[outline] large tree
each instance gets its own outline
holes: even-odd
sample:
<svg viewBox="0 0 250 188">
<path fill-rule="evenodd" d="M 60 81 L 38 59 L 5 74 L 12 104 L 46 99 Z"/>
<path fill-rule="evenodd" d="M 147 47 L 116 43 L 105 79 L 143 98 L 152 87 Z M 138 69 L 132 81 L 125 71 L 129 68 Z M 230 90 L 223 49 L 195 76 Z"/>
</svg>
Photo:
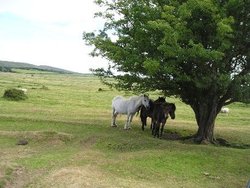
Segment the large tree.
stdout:
<svg viewBox="0 0 250 188">
<path fill-rule="evenodd" d="M 249 61 L 250 55 L 250 0 L 244 0 L 135 0 L 98 0 L 94 1 L 103 9 L 95 15 L 102 18 L 106 21 L 101 31 L 88 33 L 84 32 L 83 38 L 87 44 L 95 47 L 92 53 L 93 56 L 102 56 L 111 62 L 108 69 L 95 69 L 95 73 L 106 83 L 121 89 L 139 91 L 159 90 L 168 95 L 174 95 L 178 97 L 185 103 L 191 106 L 195 114 L 198 127 L 197 133 L 193 136 L 198 143 L 203 141 L 214 142 L 214 130 L 215 120 L 222 107 L 236 101 L 249 102 L 250 96 L 250 65 Z"/>
</svg>

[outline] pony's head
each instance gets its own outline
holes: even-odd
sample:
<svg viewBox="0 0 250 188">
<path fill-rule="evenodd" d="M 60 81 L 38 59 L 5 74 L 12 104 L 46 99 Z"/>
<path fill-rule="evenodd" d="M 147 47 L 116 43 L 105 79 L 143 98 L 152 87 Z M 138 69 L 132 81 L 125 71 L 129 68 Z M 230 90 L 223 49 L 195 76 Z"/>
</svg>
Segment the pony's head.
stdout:
<svg viewBox="0 0 250 188">
<path fill-rule="evenodd" d="M 162 103 L 161 105 L 163 109 L 166 114 L 167 118 L 169 113 L 169 116 L 170 114 L 171 119 L 175 119 L 175 113 L 176 107 L 174 103 L 170 103 L 164 102 L 166 103 Z"/>
<path fill-rule="evenodd" d="M 171 119 L 175 119 L 175 113 L 176 107 L 174 103 L 169 103 L 169 114 L 171 118 Z"/>
<path fill-rule="evenodd" d="M 144 95 L 146 94 L 142 95 L 142 104 L 145 108 L 149 108 L 150 106 L 150 100 L 148 96 L 149 95 Z"/>
</svg>

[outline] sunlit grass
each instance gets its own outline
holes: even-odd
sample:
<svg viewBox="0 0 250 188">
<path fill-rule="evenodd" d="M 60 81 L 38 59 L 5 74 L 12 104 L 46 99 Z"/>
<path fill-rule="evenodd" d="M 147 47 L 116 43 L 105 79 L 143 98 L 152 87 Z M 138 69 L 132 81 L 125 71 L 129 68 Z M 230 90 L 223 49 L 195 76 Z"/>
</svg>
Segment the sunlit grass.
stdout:
<svg viewBox="0 0 250 188">
<path fill-rule="evenodd" d="M 0 170 L 0 187 L 12 182 L 19 181 L 15 174 L 16 169 L 24 169 L 20 174 L 27 187 L 39 187 L 53 185 L 60 188 L 59 184 L 53 184 L 49 177 L 58 172 L 62 173 L 67 169 L 88 169 L 89 165 L 93 167 L 93 173 L 101 174 L 106 186 L 111 187 L 114 178 L 120 181 L 120 187 L 145 187 L 155 185 L 155 187 L 226 187 L 245 187 L 249 177 L 250 169 L 249 159 L 250 153 L 249 149 L 250 139 L 249 135 L 250 129 L 250 110 L 249 106 L 241 103 L 236 103 L 229 106 L 231 112 L 227 115 L 219 113 L 215 128 L 215 136 L 225 139 L 236 148 L 208 145 L 197 145 L 179 140 L 156 139 L 151 136 L 151 132 L 148 125 L 143 133 L 141 129 L 139 117 L 134 117 L 131 131 L 123 131 L 126 116 L 118 116 L 118 128 L 111 128 L 111 99 L 117 95 L 125 95 L 125 93 L 113 90 L 101 84 L 98 78 L 91 76 L 58 74 L 30 72 L 21 73 L 0 73 L 0 95 L 3 95 L 5 89 L 18 87 L 27 88 L 28 99 L 24 101 L 9 101 L 0 97 Z M 197 131 L 197 127 L 193 112 L 190 107 L 173 97 L 168 97 L 167 101 L 176 103 L 177 108 L 175 120 L 168 120 L 165 133 L 173 133 L 183 136 L 188 136 L 193 134 Z M 22 146 L 15 145 L 20 138 L 28 140 L 28 145 Z M 67 174 L 62 174 L 62 177 L 58 176 L 58 182 L 67 180 Z M 150 93 L 150 97 L 156 99 L 158 96 L 158 92 Z M 235 149 L 237 148 L 249 148 L 247 149 Z"/>
</svg>

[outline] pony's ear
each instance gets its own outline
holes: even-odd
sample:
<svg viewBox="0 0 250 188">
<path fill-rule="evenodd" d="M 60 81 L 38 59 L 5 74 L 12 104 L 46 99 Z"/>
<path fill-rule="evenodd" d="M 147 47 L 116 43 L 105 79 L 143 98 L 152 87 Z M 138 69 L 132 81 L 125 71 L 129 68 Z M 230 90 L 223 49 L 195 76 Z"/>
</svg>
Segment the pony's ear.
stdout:
<svg viewBox="0 0 250 188">
<path fill-rule="evenodd" d="M 143 94 L 144 97 L 149 97 L 149 95 L 147 94 Z"/>
</svg>

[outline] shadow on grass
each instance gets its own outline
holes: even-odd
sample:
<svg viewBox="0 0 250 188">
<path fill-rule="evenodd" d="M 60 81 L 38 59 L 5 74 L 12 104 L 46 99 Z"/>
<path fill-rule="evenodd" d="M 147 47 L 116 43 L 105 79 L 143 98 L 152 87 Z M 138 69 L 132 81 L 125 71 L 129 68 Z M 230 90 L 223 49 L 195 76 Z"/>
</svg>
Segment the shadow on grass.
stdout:
<svg viewBox="0 0 250 188">
<path fill-rule="evenodd" d="M 184 136 L 182 135 L 176 131 L 171 131 L 167 130 L 169 131 L 165 131 L 161 139 L 173 141 L 181 141 L 182 143 L 189 144 L 196 144 L 194 140 L 194 136 Z M 217 138 L 214 144 L 216 146 L 222 147 L 226 147 L 240 149 L 250 149 L 250 144 L 238 143 L 231 143 L 226 140 L 222 138 Z"/>
<path fill-rule="evenodd" d="M 161 139 L 172 140 L 172 141 L 179 140 L 183 140 L 183 136 L 179 133 L 176 131 L 167 131 L 169 130 L 165 131 L 164 132 L 161 138 Z"/>
<path fill-rule="evenodd" d="M 215 145 L 221 146 L 233 148 L 240 149 L 250 149 L 250 144 L 238 143 L 231 143 L 226 140 L 222 138 L 217 138 L 216 140 L 217 144 Z"/>
</svg>

